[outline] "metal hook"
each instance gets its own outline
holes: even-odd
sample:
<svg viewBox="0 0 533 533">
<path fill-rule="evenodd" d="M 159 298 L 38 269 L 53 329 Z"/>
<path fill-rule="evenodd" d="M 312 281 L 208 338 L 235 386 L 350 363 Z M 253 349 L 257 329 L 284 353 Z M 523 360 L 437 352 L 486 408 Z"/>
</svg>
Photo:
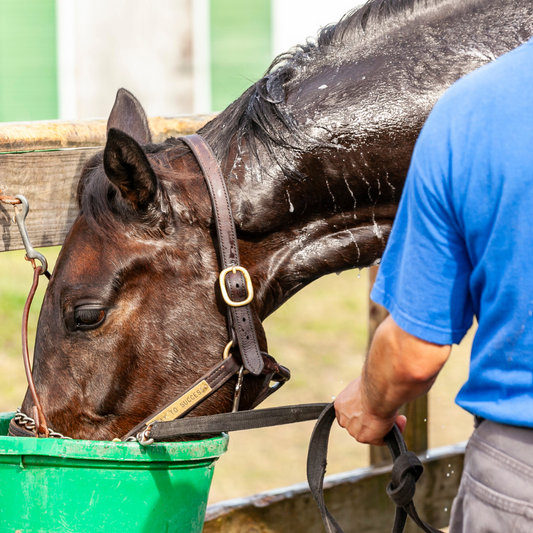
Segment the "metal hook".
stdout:
<svg viewBox="0 0 533 533">
<path fill-rule="evenodd" d="M 36 259 L 42 264 L 42 273 L 46 273 L 48 270 L 48 266 L 46 258 L 32 247 L 25 223 L 26 217 L 29 211 L 29 205 L 28 200 L 21 194 L 14 196 L 21 201 L 22 207 L 22 211 L 16 210 L 15 219 L 26 250 L 26 255 L 29 260 Z"/>
<path fill-rule="evenodd" d="M 241 366 L 238 375 L 237 383 L 236 383 L 234 399 L 232 412 L 237 412 L 239 408 L 241 394 L 242 390 L 242 386 L 244 374 L 244 370 L 245 370 L 244 366 Z"/>
<path fill-rule="evenodd" d="M 139 433 L 138 433 L 136 438 L 139 443 L 143 446 L 147 446 L 151 445 L 154 441 L 154 439 L 149 437 L 150 433 L 150 426 L 148 426 L 145 430 Z"/>
</svg>

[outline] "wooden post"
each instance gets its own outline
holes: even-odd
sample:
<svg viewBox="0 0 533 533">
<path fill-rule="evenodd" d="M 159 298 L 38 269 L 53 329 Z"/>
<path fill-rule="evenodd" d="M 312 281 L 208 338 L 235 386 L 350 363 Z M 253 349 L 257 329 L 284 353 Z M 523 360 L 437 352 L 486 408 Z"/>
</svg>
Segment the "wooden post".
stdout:
<svg viewBox="0 0 533 533">
<path fill-rule="evenodd" d="M 423 396 L 404 406 L 400 409 L 400 413 L 405 415 L 408 421 L 404 436 L 407 445 L 410 450 L 418 454 L 423 452 L 428 449 L 428 404 L 427 395 Z M 368 346 L 370 346 L 375 332 L 381 323 L 389 314 L 385 308 L 375 303 L 369 299 L 369 329 Z M 390 462 L 390 455 L 386 447 L 370 446 L 370 463 L 373 465 Z M 378 272 L 379 267 L 376 266 L 369 269 L 369 294 L 372 289 Z"/>
</svg>

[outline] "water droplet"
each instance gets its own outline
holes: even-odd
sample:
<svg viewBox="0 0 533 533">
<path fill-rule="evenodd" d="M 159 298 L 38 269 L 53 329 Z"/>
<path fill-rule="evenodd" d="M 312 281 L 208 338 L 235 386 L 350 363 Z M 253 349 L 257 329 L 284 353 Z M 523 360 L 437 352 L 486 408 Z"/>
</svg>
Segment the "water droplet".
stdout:
<svg viewBox="0 0 533 533">
<path fill-rule="evenodd" d="M 291 201 L 290 195 L 289 192 L 290 191 L 286 191 L 287 198 L 289 205 L 289 212 L 292 213 L 294 212 L 294 207 Z"/>
</svg>

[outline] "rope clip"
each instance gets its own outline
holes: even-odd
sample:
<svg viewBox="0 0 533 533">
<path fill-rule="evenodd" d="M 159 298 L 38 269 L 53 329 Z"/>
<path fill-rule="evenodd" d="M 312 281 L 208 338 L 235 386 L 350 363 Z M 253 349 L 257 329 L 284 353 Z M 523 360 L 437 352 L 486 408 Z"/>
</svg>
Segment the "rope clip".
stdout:
<svg viewBox="0 0 533 533">
<path fill-rule="evenodd" d="M 15 206 L 15 222 L 16 222 L 23 241 L 26 252 L 26 259 L 31 262 L 34 269 L 36 268 L 35 264 L 35 260 L 39 260 L 42 266 L 41 270 L 41 274 L 45 274 L 49 278 L 50 276 L 48 272 L 48 266 L 46 258 L 32 247 L 28 232 L 26 227 L 25 220 L 29 211 L 29 202 L 24 196 L 19 194 L 14 197 L 19 200 L 22 205 L 22 211 L 19 211 Z"/>
</svg>

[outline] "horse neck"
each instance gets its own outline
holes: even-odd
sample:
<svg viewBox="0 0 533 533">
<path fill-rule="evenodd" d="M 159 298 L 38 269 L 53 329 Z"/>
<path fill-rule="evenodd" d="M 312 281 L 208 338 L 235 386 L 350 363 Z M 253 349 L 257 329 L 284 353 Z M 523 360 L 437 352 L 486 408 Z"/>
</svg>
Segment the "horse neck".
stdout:
<svg viewBox="0 0 533 533">
<path fill-rule="evenodd" d="M 258 144 L 257 154 L 251 155 L 249 148 L 251 132 L 234 144 L 223 164 L 240 236 L 243 259 L 259 282 L 259 315 L 264 318 L 298 290 L 324 274 L 374 264 L 383 252 L 401 193 L 416 138 L 434 103 L 454 81 L 525 41 L 533 32 L 533 6 L 524 0 L 489 0 L 481 6 L 474 2 L 441 2 L 420 10 L 420 17 L 409 17 L 390 31 L 361 41 L 349 49 L 345 46 L 330 46 L 327 53 L 315 57 L 308 67 L 293 70 L 288 82 L 284 84 L 285 98 L 278 110 L 286 112 L 299 127 L 300 146 L 282 147 L 275 143 L 267 149 Z M 291 68 L 290 62 L 270 75 L 271 79 Z M 500 18 L 508 15 L 510 24 L 502 26 Z M 306 138 L 314 140 L 306 146 Z M 522 17 L 510 17 L 518 12 Z"/>
<path fill-rule="evenodd" d="M 258 159 L 251 156 L 244 142 L 237 156 L 234 146 L 227 160 L 222 163 L 237 228 L 242 262 L 249 270 L 254 281 L 256 296 L 255 309 L 261 321 L 296 292 L 312 281 L 326 274 L 371 265 L 381 256 L 396 208 L 396 187 L 387 173 L 383 174 L 383 188 L 379 182 L 381 175 L 377 171 L 366 180 L 367 175 L 351 147 L 325 147 L 310 153 L 288 150 L 275 155 L 286 162 L 293 171 L 290 175 L 273 161 L 271 152 L 260 151 Z"/>
</svg>

